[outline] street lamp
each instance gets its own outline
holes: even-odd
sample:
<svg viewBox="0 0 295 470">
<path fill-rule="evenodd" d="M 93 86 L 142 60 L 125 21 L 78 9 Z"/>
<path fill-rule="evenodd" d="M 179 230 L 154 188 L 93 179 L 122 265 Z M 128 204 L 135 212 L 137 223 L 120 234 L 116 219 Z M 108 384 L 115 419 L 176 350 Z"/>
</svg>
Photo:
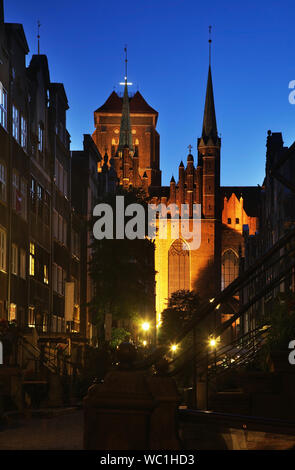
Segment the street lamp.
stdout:
<svg viewBox="0 0 295 470">
<path fill-rule="evenodd" d="M 146 322 L 145 321 L 142 325 L 142 327 L 143 331 L 147 332 L 150 328 L 150 323 Z"/>
<path fill-rule="evenodd" d="M 172 344 L 170 348 L 170 350 L 174 353 L 177 351 L 178 347 L 178 345 L 176 344 Z"/>
</svg>

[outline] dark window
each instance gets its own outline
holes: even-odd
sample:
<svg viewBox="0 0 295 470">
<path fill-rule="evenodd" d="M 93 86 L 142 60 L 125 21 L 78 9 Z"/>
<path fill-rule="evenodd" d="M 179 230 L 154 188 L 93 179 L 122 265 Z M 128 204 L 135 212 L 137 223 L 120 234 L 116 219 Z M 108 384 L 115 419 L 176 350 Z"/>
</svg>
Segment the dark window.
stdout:
<svg viewBox="0 0 295 470">
<path fill-rule="evenodd" d="M 231 218 L 228 218 L 228 222 L 226 223 L 231 224 Z"/>
<path fill-rule="evenodd" d="M 236 218 L 236 224 L 239 224 L 239 218 Z"/>
</svg>

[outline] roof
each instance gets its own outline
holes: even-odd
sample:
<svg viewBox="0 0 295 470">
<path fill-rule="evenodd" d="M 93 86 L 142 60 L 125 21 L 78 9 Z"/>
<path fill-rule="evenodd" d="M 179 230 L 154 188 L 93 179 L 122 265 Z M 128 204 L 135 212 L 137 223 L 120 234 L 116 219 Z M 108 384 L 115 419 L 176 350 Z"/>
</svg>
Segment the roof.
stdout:
<svg viewBox="0 0 295 470">
<path fill-rule="evenodd" d="M 151 107 L 145 100 L 138 90 L 133 96 L 134 97 L 129 97 L 130 113 L 133 114 L 149 114 L 158 115 L 158 112 Z M 114 90 L 104 104 L 100 107 L 95 110 L 95 112 L 104 113 L 116 113 L 120 114 L 122 111 L 123 101 L 123 97 L 120 97 Z"/>
<path fill-rule="evenodd" d="M 260 194 L 261 190 L 261 186 L 243 186 L 237 187 L 221 187 L 221 194 L 224 199 L 225 196 L 228 200 L 234 192 L 237 198 L 243 197 L 243 205 L 246 212 L 248 216 L 253 217 L 258 217 L 259 215 Z"/>
</svg>

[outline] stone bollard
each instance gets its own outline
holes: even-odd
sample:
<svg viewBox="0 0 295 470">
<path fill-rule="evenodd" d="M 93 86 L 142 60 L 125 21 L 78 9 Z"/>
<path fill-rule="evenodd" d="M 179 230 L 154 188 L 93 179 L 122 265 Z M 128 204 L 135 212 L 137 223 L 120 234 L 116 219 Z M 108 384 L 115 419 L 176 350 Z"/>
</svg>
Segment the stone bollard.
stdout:
<svg viewBox="0 0 295 470">
<path fill-rule="evenodd" d="M 147 372 L 132 370 L 132 366 L 136 356 L 136 349 L 130 343 L 122 343 L 118 350 L 119 367 L 107 373 L 104 382 L 100 384 L 96 384 L 89 388 L 88 393 L 84 400 L 84 449 L 89 450 L 145 450 L 149 448 L 149 430 L 151 413 L 154 406 L 154 400 L 147 386 L 146 378 Z"/>
<path fill-rule="evenodd" d="M 170 377 L 167 376 L 169 364 L 164 358 L 155 365 L 157 374 L 152 376 L 147 379 L 149 389 L 156 403 L 151 416 L 150 427 L 150 434 L 149 449 L 158 450 L 162 449 L 169 450 L 179 450 L 181 447 L 180 441 L 178 435 L 177 412 L 180 401 L 180 396 L 177 389 L 175 381 Z"/>
</svg>

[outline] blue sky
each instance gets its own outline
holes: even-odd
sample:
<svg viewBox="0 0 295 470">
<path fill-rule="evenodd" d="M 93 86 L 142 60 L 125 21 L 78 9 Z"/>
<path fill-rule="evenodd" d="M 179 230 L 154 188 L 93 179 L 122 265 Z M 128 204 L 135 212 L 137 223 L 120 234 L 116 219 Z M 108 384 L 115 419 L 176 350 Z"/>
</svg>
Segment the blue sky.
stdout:
<svg viewBox="0 0 295 470">
<path fill-rule="evenodd" d="M 221 1 L 202 2 L 194 0 L 131 0 L 127 2 L 115 0 L 102 1 L 76 0 L 5 0 L 5 21 L 23 23 L 30 49 L 29 60 L 32 53 L 37 53 L 37 19 L 41 22 L 41 53 L 47 54 L 51 73 L 51 80 L 64 83 L 70 106 L 67 122 L 74 150 L 82 147 L 83 133 L 93 133 L 93 111 L 103 103 L 124 75 L 124 45 L 128 44 L 129 66 L 129 79 L 134 83 L 133 92 L 138 88 L 150 105 L 159 111 L 158 130 L 160 134 L 163 183 L 168 185 L 172 172 L 177 178 L 179 162 L 186 159 L 189 144 L 193 145 L 192 153 L 196 156 L 196 142 L 201 132 L 208 66 L 208 25 L 212 25 L 212 70 L 218 130 L 222 138 L 221 165 L 221 184 L 226 185 L 254 185 L 262 183 L 265 165 L 265 146 L 267 130 L 282 131 L 285 145 L 290 145 L 295 139 L 295 106 L 288 102 L 288 83 L 295 78 L 294 19 L 295 7 L 292 1 Z"/>
</svg>

